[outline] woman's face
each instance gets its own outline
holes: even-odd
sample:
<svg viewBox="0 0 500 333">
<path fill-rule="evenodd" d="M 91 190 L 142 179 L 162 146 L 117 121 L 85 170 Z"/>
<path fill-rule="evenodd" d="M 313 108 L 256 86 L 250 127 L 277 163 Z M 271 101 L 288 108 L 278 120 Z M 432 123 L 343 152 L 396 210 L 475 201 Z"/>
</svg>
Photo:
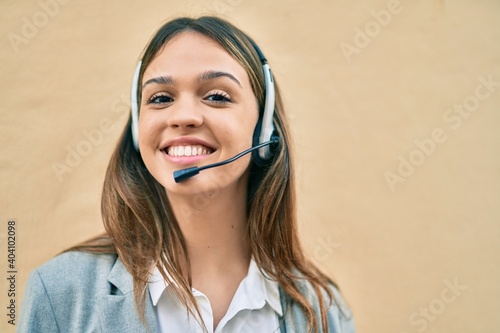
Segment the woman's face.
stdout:
<svg viewBox="0 0 500 333">
<path fill-rule="evenodd" d="M 159 52 L 145 70 L 142 81 L 142 96 L 139 120 L 139 140 L 140 152 L 146 166 L 155 179 L 165 187 L 168 195 L 177 194 L 187 195 L 199 193 L 209 194 L 223 189 L 230 188 L 246 191 L 246 181 L 250 160 L 250 154 L 230 164 L 202 171 L 197 175 L 180 183 L 174 183 L 173 171 L 195 166 L 201 166 L 225 160 L 252 146 L 252 137 L 258 118 L 258 105 L 245 69 L 218 43 L 198 33 L 188 31 L 175 36 Z"/>
</svg>

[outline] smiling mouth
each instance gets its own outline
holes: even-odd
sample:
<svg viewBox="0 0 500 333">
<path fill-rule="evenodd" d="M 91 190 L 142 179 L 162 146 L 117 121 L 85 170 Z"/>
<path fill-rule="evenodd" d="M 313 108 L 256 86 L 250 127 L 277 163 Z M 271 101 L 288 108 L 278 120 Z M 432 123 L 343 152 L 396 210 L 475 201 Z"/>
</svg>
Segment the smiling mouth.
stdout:
<svg viewBox="0 0 500 333">
<path fill-rule="evenodd" d="M 213 153 L 217 150 L 201 145 L 182 145 L 178 146 L 170 146 L 162 150 L 168 155 L 174 157 L 188 157 L 204 155 L 208 155 Z"/>
</svg>

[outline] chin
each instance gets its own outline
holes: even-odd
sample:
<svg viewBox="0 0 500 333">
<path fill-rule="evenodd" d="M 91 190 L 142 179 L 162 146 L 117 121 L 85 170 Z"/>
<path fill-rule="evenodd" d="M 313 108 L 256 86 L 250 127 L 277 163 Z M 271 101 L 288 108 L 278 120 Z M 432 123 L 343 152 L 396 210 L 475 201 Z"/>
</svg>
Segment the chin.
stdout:
<svg viewBox="0 0 500 333">
<path fill-rule="evenodd" d="M 249 169 L 245 170 L 237 170 L 225 168 L 217 168 L 219 169 L 205 170 L 194 176 L 179 183 L 175 182 L 172 175 L 172 178 L 161 184 L 165 187 L 167 194 L 176 195 L 183 195 L 200 196 L 206 198 L 212 198 L 216 197 L 222 192 L 231 191 L 232 195 L 236 195 L 241 191 L 246 194 Z M 193 198 L 195 201 L 197 198 Z"/>
</svg>

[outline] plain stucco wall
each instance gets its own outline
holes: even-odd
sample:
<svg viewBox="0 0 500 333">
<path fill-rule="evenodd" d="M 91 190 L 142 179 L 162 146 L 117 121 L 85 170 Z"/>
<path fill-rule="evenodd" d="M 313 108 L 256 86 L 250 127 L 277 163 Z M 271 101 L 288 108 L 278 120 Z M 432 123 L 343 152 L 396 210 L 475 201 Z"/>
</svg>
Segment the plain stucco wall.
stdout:
<svg viewBox="0 0 500 333">
<path fill-rule="evenodd" d="M 30 271 L 62 250 L 103 230 L 99 212 L 101 186 L 107 161 L 127 118 L 129 86 L 136 59 L 150 36 L 164 20 L 181 15 L 217 14 L 226 17 L 254 37 L 266 54 L 283 91 L 296 143 L 300 220 L 304 243 L 310 254 L 338 282 L 355 313 L 360 333 L 469 332 L 497 332 L 500 324 L 499 254 L 500 214 L 500 2 L 481 0 L 264 1 L 238 0 L 190 1 L 155 0 L 139 1 L 62 1 L 54 7 L 54 0 L 28 1 L 3 0 L 0 4 L 0 124 L 1 138 L 0 173 L 2 189 L 0 196 L 1 274 L 6 274 L 6 248 L 7 220 L 17 220 L 17 305 Z M 85 156 L 74 160 L 67 173 L 56 175 L 54 163 L 67 164 L 68 151 L 86 146 Z M 0 308 L 8 306 L 6 278 L 1 278 Z M 2 310 L 1 332 L 14 332 Z M 92 145 L 87 145 L 89 133 L 94 133 Z"/>
</svg>

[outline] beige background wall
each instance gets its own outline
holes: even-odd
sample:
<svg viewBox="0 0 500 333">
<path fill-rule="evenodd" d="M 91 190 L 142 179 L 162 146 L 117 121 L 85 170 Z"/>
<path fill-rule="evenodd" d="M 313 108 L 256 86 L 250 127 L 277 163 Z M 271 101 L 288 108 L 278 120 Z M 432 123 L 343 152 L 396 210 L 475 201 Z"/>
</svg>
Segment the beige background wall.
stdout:
<svg viewBox="0 0 500 333">
<path fill-rule="evenodd" d="M 265 52 L 283 90 L 296 141 L 302 236 L 310 255 L 337 280 L 356 314 L 359 333 L 463 332 L 498 332 L 500 317 L 499 257 L 500 251 L 500 1 L 472 0 L 273 1 L 227 0 L 191 1 L 149 0 L 145 1 L 91 0 L 39 1 L 1 0 L 0 5 L 0 116 L 1 238 L 0 332 L 14 332 L 7 322 L 7 221 L 15 218 L 17 237 L 17 306 L 30 271 L 70 245 L 83 240 L 102 230 L 99 212 L 100 189 L 108 157 L 126 120 L 129 88 L 135 61 L 150 35 L 166 19 L 185 14 L 194 15 L 213 13 L 226 17 L 254 37 Z M 68 150 L 77 149 L 85 154 L 67 164 Z M 56 163 L 65 164 L 68 169 L 53 171 Z"/>
</svg>

